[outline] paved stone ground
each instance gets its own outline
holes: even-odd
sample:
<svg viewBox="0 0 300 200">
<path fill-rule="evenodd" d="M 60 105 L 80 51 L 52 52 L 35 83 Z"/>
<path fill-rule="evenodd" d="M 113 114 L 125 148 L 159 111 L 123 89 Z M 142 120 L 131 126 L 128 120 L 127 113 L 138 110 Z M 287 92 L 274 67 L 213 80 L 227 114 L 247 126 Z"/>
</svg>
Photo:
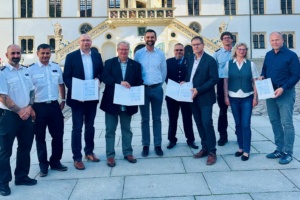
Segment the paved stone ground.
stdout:
<svg viewBox="0 0 300 200">
<path fill-rule="evenodd" d="M 87 200 L 104 199 L 183 200 L 270 200 L 284 199 L 291 200 L 300 200 L 300 116 L 295 112 L 294 119 L 296 134 L 294 149 L 294 160 L 288 165 L 280 165 L 277 160 L 266 159 L 265 155 L 275 149 L 273 135 L 269 121 L 264 111 L 259 110 L 252 118 L 252 140 L 251 157 L 246 163 L 233 155 L 238 148 L 234 131 L 234 122 L 231 113 L 229 113 L 229 142 L 223 147 L 217 147 L 218 159 L 216 165 L 210 166 L 205 165 L 206 159 L 193 159 L 193 154 L 198 152 L 186 146 L 181 119 L 179 120 L 177 136 L 178 140 L 177 146 L 170 150 L 166 149 L 168 142 L 167 138 L 168 120 L 166 105 L 164 101 L 162 115 L 162 127 L 164 156 L 160 158 L 156 156 L 152 145 L 149 157 L 143 158 L 140 154 L 142 149 L 141 142 L 140 113 L 134 115 L 132 122 L 134 155 L 138 158 L 137 164 L 131 164 L 123 159 L 121 147 L 120 130 L 118 126 L 116 141 L 116 167 L 112 168 L 106 166 L 105 147 L 105 136 L 104 113 L 99 109 L 95 121 L 95 152 L 102 160 L 98 163 L 85 162 L 86 170 L 80 171 L 73 167 L 70 138 L 72 126 L 70 109 L 66 108 L 64 112 L 65 118 L 64 152 L 62 162 L 70 168 L 67 172 L 59 172 L 50 170 L 47 177 L 42 178 L 38 176 L 39 171 L 35 143 L 32 148 L 30 177 L 35 177 L 38 181 L 37 186 L 16 186 L 11 182 L 12 195 L 5 197 L 0 196 L 0 199 L 27 200 L 37 200 L 41 199 L 54 200 L 73 200 L 82 199 Z M 218 113 L 218 108 L 215 103 L 213 116 L 215 131 Z M 12 169 L 15 169 L 15 147 L 11 161 Z M 194 123 L 195 136 L 197 144 L 200 145 L 200 140 Z M 47 139 L 47 146 L 51 147 L 51 141 L 48 134 Z M 261 103 L 262 110 L 266 109 Z M 299 102 L 299 96 L 296 101 Z"/>
</svg>

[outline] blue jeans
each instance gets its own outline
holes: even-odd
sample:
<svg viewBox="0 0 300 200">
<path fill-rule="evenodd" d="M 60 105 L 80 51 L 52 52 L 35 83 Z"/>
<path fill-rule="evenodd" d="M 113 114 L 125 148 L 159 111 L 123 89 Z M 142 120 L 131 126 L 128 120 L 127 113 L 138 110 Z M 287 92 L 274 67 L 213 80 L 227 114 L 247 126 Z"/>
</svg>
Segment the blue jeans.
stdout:
<svg viewBox="0 0 300 200">
<path fill-rule="evenodd" d="M 273 131 L 274 134 L 275 144 L 277 147 L 276 151 L 285 152 L 292 155 L 293 153 L 293 148 L 295 133 L 293 122 L 293 112 L 295 101 L 295 88 L 284 91 L 282 95 L 276 98 L 267 99 L 266 102 L 268 114 Z"/>
<path fill-rule="evenodd" d="M 150 144 L 150 127 L 149 123 L 150 117 L 150 105 L 151 103 L 151 107 L 153 124 L 154 146 L 161 146 L 162 139 L 161 124 L 161 114 L 163 98 L 163 90 L 161 85 L 159 85 L 155 87 L 145 87 L 145 104 L 141 106 L 140 105 L 140 109 L 142 120 L 141 119 L 142 140 L 142 145 L 145 146 L 149 146 Z"/>
<path fill-rule="evenodd" d="M 236 127 L 235 125 L 237 138 L 239 149 L 241 149 L 246 153 L 250 154 L 251 138 L 251 119 L 252 109 L 253 95 L 243 98 L 239 98 L 229 97 L 231 109 L 235 121 Z"/>
</svg>

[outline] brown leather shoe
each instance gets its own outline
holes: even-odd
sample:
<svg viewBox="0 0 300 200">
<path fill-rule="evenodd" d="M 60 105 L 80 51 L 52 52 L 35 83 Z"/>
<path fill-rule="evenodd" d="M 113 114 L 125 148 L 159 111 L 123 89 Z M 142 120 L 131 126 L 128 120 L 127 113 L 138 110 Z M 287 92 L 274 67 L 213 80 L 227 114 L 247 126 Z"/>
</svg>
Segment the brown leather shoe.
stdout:
<svg viewBox="0 0 300 200">
<path fill-rule="evenodd" d="M 194 154 L 194 156 L 192 157 L 196 158 L 200 158 L 204 157 L 208 155 L 208 151 L 204 149 L 201 149 L 198 153 Z"/>
<path fill-rule="evenodd" d="M 74 161 L 74 165 L 76 169 L 80 170 L 84 170 L 85 168 L 85 167 L 82 161 Z"/>
<path fill-rule="evenodd" d="M 127 155 L 129 156 L 124 156 L 124 160 L 125 159 L 130 163 L 136 163 L 137 161 L 137 159 L 132 155 Z"/>
<path fill-rule="evenodd" d="M 211 151 L 208 155 L 207 161 L 206 164 L 208 165 L 212 165 L 216 163 L 217 157 L 215 153 L 211 153 Z"/>
<path fill-rule="evenodd" d="M 86 155 L 85 158 L 86 159 L 91 162 L 99 162 L 100 160 L 101 159 L 97 158 L 95 154 L 89 154 L 91 155 Z"/>
<path fill-rule="evenodd" d="M 110 167 L 115 167 L 116 165 L 115 159 L 112 157 L 111 158 L 107 158 L 107 165 Z"/>
</svg>

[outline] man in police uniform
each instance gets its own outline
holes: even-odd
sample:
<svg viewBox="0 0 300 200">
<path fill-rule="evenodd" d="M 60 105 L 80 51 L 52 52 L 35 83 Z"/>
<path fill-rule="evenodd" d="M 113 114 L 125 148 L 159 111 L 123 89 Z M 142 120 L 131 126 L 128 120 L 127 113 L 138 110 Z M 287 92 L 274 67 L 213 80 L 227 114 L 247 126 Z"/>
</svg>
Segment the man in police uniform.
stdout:
<svg viewBox="0 0 300 200">
<path fill-rule="evenodd" d="M 45 177 L 48 173 L 49 164 L 52 170 L 66 171 L 67 167 L 61 164 L 60 161 L 62 157 L 63 148 L 64 121 L 62 111 L 65 105 L 65 89 L 62 76 L 62 71 L 59 65 L 53 62 L 49 62 L 51 55 L 51 47 L 47 44 L 40 44 L 37 49 L 38 62 L 30 66 L 29 70 L 35 89 L 35 99 L 33 107 L 36 113 L 36 118 L 35 129 L 37 152 L 40 169 L 39 177 Z M 46 128 L 48 125 L 49 132 L 52 138 L 52 154 L 49 160 L 47 158 L 47 150 L 45 138 L 46 138 Z M 58 103 L 59 91 L 62 99 L 60 104 Z"/>
<path fill-rule="evenodd" d="M 198 146 L 194 143 L 195 139 L 193 130 L 192 119 L 192 112 L 190 107 L 190 103 L 186 102 L 180 102 L 173 99 L 167 96 L 165 98 L 168 111 L 169 121 L 168 135 L 169 145 L 166 147 L 169 149 L 173 148 L 176 144 L 177 140 L 176 135 L 177 129 L 177 125 L 179 110 L 181 109 L 183 123 L 184 131 L 185 135 L 187 139 L 187 143 L 190 147 L 194 149 L 198 149 Z M 184 81 L 187 73 L 187 62 L 185 57 L 184 59 L 184 47 L 181 43 L 177 43 L 174 47 L 174 53 L 175 57 L 167 59 L 167 72 L 166 83 L 170 79 L 178 83 Z"/>
<path fill-rule="evenodd" d="M 14 174 L 15 176 L 15 185 L 35 185 L 37 181 L 28 177 L 30 166 L 30 151 L 32 146 L 34 134 L 33 131 L 33 121 L 35 118 L 35 114 L 31 106 L 34 101 L 34 87 L 31 80 L 28 69 L 20 65 L 19 64 L 21 57 L 21 49 L 18 45 L 12 44 L 7 49 L 6 55 L 8 59 L 8 64 L 0 70 L 0 76 L 0 173 L 0 195 L 5 196 L 10 195 L 11 191 L 9 187 L 9 183 L 12 179 L 10 164 L 10 158 L 12 154 L 12 148 L 15 137 L 17 137 L 18 145 L 16 159 L 16 166 Z"/>
<path fill-rule="evenodd" d="M 233 41 L 233 37 L 232 33 L 228 32 L 223 32 L 220 37 L 221 41 L 222 41 L 223 47 L 219 49 L 215 52 L 213 56 L 217 62 L 218 66 L 219 78 L 219 80 L 217 84 L 217 102 L 220 109 L 219 113 L 218 122 L 218 131 L 220 135 L 220 139 L 218 141 L 218 145 L 220 146 L 224 146 L 228 141 L 227 127 L 228 127 L 227 111 L 228 107 L 225 103 L 224 95 L 224 91 L 223 87 L 224 83 L 224 69 L 226 62 L 230 60 L 232 58 L 231 53 L 232 45 Z"/>
</svg>

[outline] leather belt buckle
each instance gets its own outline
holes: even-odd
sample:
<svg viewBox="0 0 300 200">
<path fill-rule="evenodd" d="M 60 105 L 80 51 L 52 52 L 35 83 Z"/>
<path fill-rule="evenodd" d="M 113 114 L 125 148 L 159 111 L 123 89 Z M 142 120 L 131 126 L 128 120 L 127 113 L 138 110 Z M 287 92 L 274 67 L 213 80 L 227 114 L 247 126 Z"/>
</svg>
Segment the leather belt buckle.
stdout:
<svg viewBox="0 0 300 200">
<path fill-rule="evenodd" d="M 47 104 L 51 104 L 52 101 L 50 100 L 45 102 Z"/>
</svg>

